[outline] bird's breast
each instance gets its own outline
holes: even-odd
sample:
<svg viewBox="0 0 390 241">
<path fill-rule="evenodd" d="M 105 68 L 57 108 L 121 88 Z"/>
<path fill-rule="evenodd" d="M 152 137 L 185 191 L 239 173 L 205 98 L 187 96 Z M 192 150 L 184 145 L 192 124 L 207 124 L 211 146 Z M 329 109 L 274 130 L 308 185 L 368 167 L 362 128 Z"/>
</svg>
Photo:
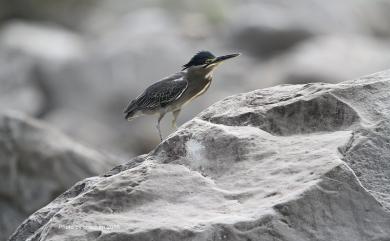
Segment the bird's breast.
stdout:
<svg viewBox="0 0 390 241">
<path fill-rule="evenodd" d="M 205 93 L 211 84 L 212 80 L 211 75 L 210 77 L 206 77 L 201 79 L 195 80 L 189 80 L 188 82 L 188 86 L 186 90 L 183 94 L 182 98 L 180 98 L 180 103 L 183 105 L 187 103 L 188 103 L 201 95 Z"/>
</svg>

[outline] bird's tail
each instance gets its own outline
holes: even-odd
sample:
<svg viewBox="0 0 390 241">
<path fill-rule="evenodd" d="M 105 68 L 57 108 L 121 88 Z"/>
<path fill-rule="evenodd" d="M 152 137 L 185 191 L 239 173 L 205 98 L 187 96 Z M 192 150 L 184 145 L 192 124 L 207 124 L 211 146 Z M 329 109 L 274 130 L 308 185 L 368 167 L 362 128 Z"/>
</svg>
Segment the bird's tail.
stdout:
<svg viewBox="0 0 390 241">
<path fill-rule="evenodd" d="M 135 105 L 135 101 L 131 101 L 127 107 L 126 107 L 124 111 L 125 117 L 126 120 L 130 121 L 134 119 L 138 116 L 137 113 L 138 112 L 136 107 Z"/>
<path fill-rule="evenodd" d="M 130 121 L 138 117 L 139 116 L 139 112 L 136 110 L 130 110 L 126 112 L 125 113 L 125 118 L 126 120 Z"/>
</svg>

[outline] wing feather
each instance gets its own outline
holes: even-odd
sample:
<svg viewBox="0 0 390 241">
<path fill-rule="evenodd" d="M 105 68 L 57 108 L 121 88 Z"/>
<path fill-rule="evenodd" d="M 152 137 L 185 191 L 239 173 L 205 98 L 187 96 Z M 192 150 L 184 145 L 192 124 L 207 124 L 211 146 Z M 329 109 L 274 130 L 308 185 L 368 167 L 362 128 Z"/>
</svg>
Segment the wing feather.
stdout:
<svg viewBox="0 0 390 241">
<path fill-rule="evenodd" d="M 149 87 L 139 96 L 135 100 L 131 101 L 123 113 L 128 113 L 137 110 L 152 110 L 160 107 L 164 107 L 170 103 L 178 99 L 184 92 L 188 86 L 188 82 L 184 78 L 181 73 L 166 78 L 154 84 Z"/>
</svg>

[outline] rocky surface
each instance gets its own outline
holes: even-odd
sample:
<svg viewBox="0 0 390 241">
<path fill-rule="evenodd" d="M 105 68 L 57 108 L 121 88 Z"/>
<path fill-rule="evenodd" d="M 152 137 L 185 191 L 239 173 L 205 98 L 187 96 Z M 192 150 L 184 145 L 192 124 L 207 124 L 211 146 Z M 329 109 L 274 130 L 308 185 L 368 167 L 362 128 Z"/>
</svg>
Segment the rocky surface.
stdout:
<svg viewBox="0 0 390 241">
<path fill-rule="evenodd" d="M 85 147 L 73 141 L 59 132 L 44 124 L 38 121 L 16 112 L 7 112 L 0 115 L 0 227 L 0 240 L 5 240 L 20 223 L 32 213 L 48 203 L 71 186 L 76 182 L 86 177 L 93 176 L 108 170 L 118 162 L 93 150 Z"/>
<path fill-rule="evenodd" d="M 52 202 L 29 217 L 10 238 L 9 241 L 56 240 L 135 240 L 139 241 L 160 240 L 199 240 L 264 241 L 268 240 L 309 241 L 315 240 L 382 241 L 390 239 L 390 165 L 388 161 L 390 154 L 390 114 L 390 70 L 359 79 L 338 84 L 326 84 L 284 85 L 233 96 L 218 102 L 184 125 L 148 154 L 137 157 L 101 176 L 92 177 L 78 183 Z"/>
</svg>

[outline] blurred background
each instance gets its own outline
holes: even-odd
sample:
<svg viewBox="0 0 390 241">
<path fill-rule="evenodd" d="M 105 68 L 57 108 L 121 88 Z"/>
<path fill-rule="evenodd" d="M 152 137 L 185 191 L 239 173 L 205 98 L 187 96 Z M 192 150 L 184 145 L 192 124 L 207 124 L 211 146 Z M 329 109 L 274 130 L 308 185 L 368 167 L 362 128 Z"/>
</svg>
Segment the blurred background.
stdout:
<svg viewBox="0 0 390 241">
<path fill-rule="evenodd" d="M 0 112 L 12 110 L 41 120 L 62 131 L 78 142 L 122 160 L 150 151 L 160 141 L 155 126 L 156 118 L 152 116 L 142 117 L 130 123 L 124 120 L 122 111 L 130 99 L 134 98 L 152 83 L 179 70 L 198 50 L 209 50 L 217 55 L 239 52 L 244 53 L 240 57 L 224 64 L 215 72 L 215 78 L 209 91 L 186 107 L 179 118 L 179 124 L 186 122 L 208 106 L 225 97 L 239 93 L 280 84 L 291 84 L 311 82 L 324 82 L 335 83 L 390 68 L 390 0 L 200 0 L 194 1 L 166 0 L 0 0 Z M 6 237 L 27 215 L 46 204 L 75 182 L 86 176 L 96 175 L 118 163 L 69 142 L 66 137 L 53 133 L 27 117 L 15 117 L 0 118 L 0 212 L 0 240 Z M 173 131 L 170 127 L 171 116 L 167 116 L 163 121 L 162 129 L 165 137 Z M 9 133 L 13 133 L 12 145 L 10 149 Z"/>
<path fill-rule="evenodd" d="M 185 108 L 179 119 L 179 125 L 190 119 L 206 107 L 226 96 L 279 84 L 315 82 L 339 82 L 390 67 L 390 0 L 296 0 L 203 0 L 191 1 L 169 0 L 55 0 L 1 0 L 0 8 L 0 108 L 19 110 L 50 123 L 76 139 L 101 150 L 127 158 L 150 151 L 159 141 L 155 126 L 155 117 L 144 117 L 129 123 L 123 119 L 122 111 L 129 99 L 136 97 L 145 87 L 165 76 L 180 70 L 193 54 L 200 50 L 210 50 L 216 55 L 239 51 L 243 53 L 241 57 L 222 66 L 215 72 L 215 79 L 209 92 Z M 170 122 L 171 115 L 164 119 L 163 132 L 165 136 L 171 133 Z"/>
</svg>

